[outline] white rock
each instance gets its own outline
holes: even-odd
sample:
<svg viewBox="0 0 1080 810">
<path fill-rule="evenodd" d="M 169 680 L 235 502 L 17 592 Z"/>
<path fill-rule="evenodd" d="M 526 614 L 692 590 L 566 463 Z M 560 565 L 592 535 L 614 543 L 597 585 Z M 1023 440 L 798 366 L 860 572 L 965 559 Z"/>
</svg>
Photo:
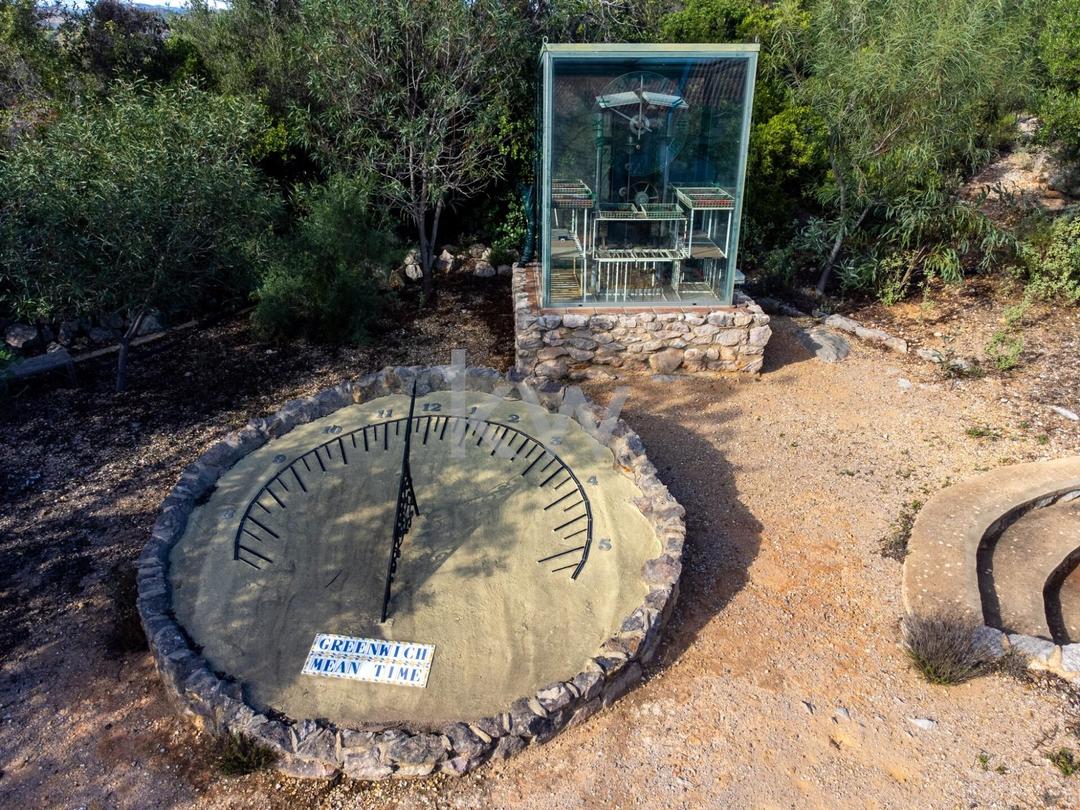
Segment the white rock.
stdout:
<svg viewBox="0 0 1080 810">
<path fill-rule="evenodd" d="M 937 722 L 933 720 L 925 718 L 907 718 L 907 721 L 914 727 L 924 731 L 931 731 L 936 727 Z"/>
<path fill-rule="evenodd" d="M 1080 421 L 1080 415 L 1078 415 L 1074 412 L 1065 408 L 1058 406 L 1051 406 L 1051 410 L 1052 410 L 1064 418 L 1074 421 Z"/>
<path fill-rule="evenodd" d="M 904 378 L 900 378 L 897 382 L 899 388 L 905 391 L 910 390 L 913 386 L 910 380 Z"/>
</svg>

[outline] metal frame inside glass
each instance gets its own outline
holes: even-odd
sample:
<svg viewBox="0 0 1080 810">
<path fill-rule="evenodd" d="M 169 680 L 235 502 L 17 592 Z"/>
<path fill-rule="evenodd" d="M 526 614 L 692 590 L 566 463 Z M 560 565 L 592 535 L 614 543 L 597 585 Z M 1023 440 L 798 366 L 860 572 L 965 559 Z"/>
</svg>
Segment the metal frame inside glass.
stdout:
<svg viewBox="0 0 1080 810">
<path fill-rule="evenodd" d="M 733 298 L 747 150 L 758 45 L 675 45 L 669 44 L 545 45 L 540 52 L 540 186 L 542 293 L 545 307 L 707 306 L 730 305 Z"/>
</svg>

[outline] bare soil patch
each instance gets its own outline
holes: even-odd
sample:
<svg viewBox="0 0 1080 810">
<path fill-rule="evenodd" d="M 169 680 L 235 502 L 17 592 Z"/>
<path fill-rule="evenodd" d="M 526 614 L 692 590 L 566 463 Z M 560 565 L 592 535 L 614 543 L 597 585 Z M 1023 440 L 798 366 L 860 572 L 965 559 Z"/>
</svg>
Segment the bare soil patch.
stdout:
<svg viewBox="0 0 1080 810">
<path fill-rule="evenodd" d="M 1047 752 L 1080 747 L 1075 694 L 1049 681 L 991 675 L 951 688 L 927 685 L 912 671 L 899 644 L 901 564 L 880 554 L 880 542 L 906 505 L 975 472 L 1017 461 L 1060 456 L 1080 449 L 1080 425 L 1042 414 L 1042 397 L 1076 408 L 1076 388 L 1055 389 L 1070 377 L 1054 365 L 1076 338 L 1074 314 L 1049 324 L 1040 357 L 1012 375 L 949 379 L 929 364 L 856 344 L 845 362 L 826 366 L 808 356 L 791 321 L 778 317 L 760 379 L 636 377 L 623 416 L 641 435 L 660 475 L 688 510 L 688 541 L 681 599 L 659 661 L 641 687 L 579 728 L 474 776 L 404 784 L 306 783 L 264 773 L 229 779 L 215 773 L 205 739 L 172 713 L 145 653 L 108 653 L 113 611 L 103 581 L 114 564 L 137 555 L 159 503 L 183 466 L 217 437 L 288 399 L 391 362 L 440 362 L 455 346 L 469 347 L 471 362 L 507 366 L 511 322 L 480 320 L 509 294 L 489 288 L 486 300 L 466 286 L 442 297 L 438 311 L 405 324 L 377 347 L 335 353 L 303 346 L 272 348 L 253 341 L 243 323 L 229 322 L 165 342 L 152 361 L 137 355 L 130 394 L 111 395 L 107 366 L 76 390 L 33 389 L 4 403 L 0 434 L 3 504 L 0 520 L 0 805 L 18 807 L 745 807 L 1076 806 L 1080 782 L 1060 773 Z M 605 401 L 620 382 L 590 387 L 588 394 Z M 968 335 L 958 318 L 949 328 Z"/>
</svg>

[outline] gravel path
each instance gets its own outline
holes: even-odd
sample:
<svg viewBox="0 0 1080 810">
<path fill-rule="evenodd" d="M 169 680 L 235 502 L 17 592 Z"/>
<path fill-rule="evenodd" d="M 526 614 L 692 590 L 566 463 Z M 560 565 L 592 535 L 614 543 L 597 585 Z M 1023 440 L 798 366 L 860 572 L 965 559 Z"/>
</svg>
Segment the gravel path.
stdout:
<svg viewBox="0 0 1080 810">
<path fill-rule="evenodd" d="M 288 370 L 260 368 L 248 394 L 230 396 L 184 425 L 156 421 L 148 403 L 116 415 L 87 410 L 82 440 L 49 434 L 42 417 L 23 417 L 0 428 L 8 508 L 0 517 L 0 615 L 5 654 L 0 684 L 0 806 L 39 807 L 807 807 L 1067 807 L 1080 805 L 1080 776 L 1063 777 L 1045 757 L 1051 747 L 1079 747 L 1076 697 L 1050 681 L 993 674 L 956 688 L 930 687 L 913 675 L 898 647 L 901 564 L 880 554 L 881 542 L 906 505 L 958 479 L 1006 463 L 1061 455 L 1080 446 L 1080 431 L 1066 425 L 1047 443 L 1013 416 L 1017 392 L 1006 379 L 942 380 L 931 367 L 854 344 L 846 362 L 827 366 L 808 357 L 788 320 L 778 317 L 761 379 L 637 378 L 622 416 L 640 433 L 661 476 L 688 511 L 688 548 L 681 600 L 661 660 L 640 688 L 581 727 L 474 776 L 403 784 L 310 784 L 262 774 L 231 780 L 215 775 L 204 739 L 172 714 L 144 653 L 109 654 L 105 641 L 112 611 L 101 581 L 112 562 L 136 553 L 157 502 L 187 459 L 250 412 L 365 370 L 374 355 L 329 357 L 315 369 L 299 349 Z M 499 330 L 446 338 L 498 345 Z M 84 453 L 80 467 L 49 456 L 59 442 L 67 455 Z M 65 544 L 80 543 L 81 564 L 70 562 Z M 607 384 L 588 391 L 602 401 L 614 390 Z M 264 349 L 247 348 L 246 363 Z M 113 435 L 108 452 L 96 446 Z"/>
</svg>

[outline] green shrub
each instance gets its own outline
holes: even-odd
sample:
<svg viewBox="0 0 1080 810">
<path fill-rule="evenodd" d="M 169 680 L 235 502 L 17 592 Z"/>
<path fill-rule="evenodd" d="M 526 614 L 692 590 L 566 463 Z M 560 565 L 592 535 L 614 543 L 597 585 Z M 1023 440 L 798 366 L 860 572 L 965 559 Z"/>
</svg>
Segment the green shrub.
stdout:
<svg viewBox="0 0 1080 810">
<path fill-rule="evenodd" d="M 1062 747 L 1047 753 L 1047 757 L 1062 775 L 1068 777 L 1080 772 L 1080 759 L 1077 758 L 1072 750 L 1066 747 Z"/>
<path fill-rule="evenodd" d="M 987 356 L 998 370 L 1002 372 L 1010 371 L 1018 367 L 1020 363 L 1020 356 L 1023 350 L 1024 344 L 1022 337 L 1010 335 L 1004 328 L 995 331 L 985 348 Z"/>
<path fill-rule="evenodd" d="M 943 613 L 928 615 L 912 615 L 905 618 L 903 625 L 903 645 L 910 661 L 928 682 L 935 684 L 950 685 L 959 684 L 988 671 L 992 663 L 984 646 L 979 643 L 976 633 L 981 626 L 975 619 Z"/>
<path fill-rule="evenodd" d="M 1058 219 L 1050 229 L 1047 243 L 1044 248 L 1037 245 L 1029 247 L 1026 252 L 1026 262 L 1029 280 L 1028 289 L 1032 295 L 1046 299 L 1059 299 L 1074 305 L 1080 301 L 1080 216 Z"/>
<path fill-rule="evenodd" d="M 392 242 L 369 207 L 369 193 L 364 183 L 336 176 L 325 186 L 318 186 L 299 193 L 296 205 L 300 218 L 294 232 L 283 238 L 278 257 L 261 281 L 255 293 L 257 305 L 252 318 L 257 332 L 268 339 L 284 341 L 300 337 L 326 343 L 353 343 L 361 341 L 368 335 L 384 299 L 381 282 L 390 266 Z"/>
<path fill-rule="evenodd" d="M 1080 157 L 1080 39 L 1077 35 L 1077 22 L 1080 18 L 1080 0 L 1049 0 L 1043 12 L 1043 27 L 1038 40 L 1038 57 L 1043 69 L 1044 87 L 1039 106 L 1044 125 L 1041 136 L 1044 140 L 1062 143 L 1070 158 Z"/>
<path fill-rule="evenodd" d="M 268 123 L 261 107 L 247 100 L 212 96 L 190 84 L 163 90 L 137 83 L 115 85 L 110 96 L 64 112 L 42 129 L 39 137 L 22 139 L 0 162 L 0 293 L 0 305 L 28 321 L 111 315 L 133 325 L 142 314 L 154 308 L 171 317 L 244 300 L 250 291 L 255 269 L 266 259 L 264 250 L 279 200 L 251 163 L 252 150 Z M 117 386 L 122 389 L 126 353 L 122 343 Z"/>
</svg>

